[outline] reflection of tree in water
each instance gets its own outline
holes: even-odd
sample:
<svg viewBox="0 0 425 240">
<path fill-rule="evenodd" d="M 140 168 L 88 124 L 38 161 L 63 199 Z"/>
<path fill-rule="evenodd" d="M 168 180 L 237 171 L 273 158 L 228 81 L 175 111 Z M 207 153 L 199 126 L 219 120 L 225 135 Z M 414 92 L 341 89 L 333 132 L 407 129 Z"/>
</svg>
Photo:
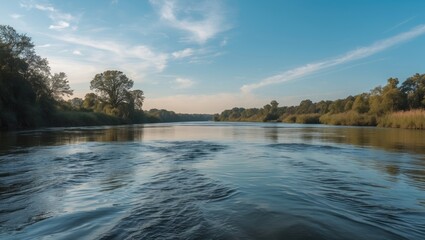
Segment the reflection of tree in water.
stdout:
<svg viewBox="0 0 425 240">
<path fill-rule="evenodd" d="M 265 135 L 266 138 L 270 140 L 274 143 L 278 143 L 279 137 L 279 132 L 277 127 L 269 127 L 271 128 L 266 128 Z"/>
<path fill-rule="evenodd" d="M 85 142 L 100 142 L 123 141 L 141 141 L 143 138 L 143 134 L 144 130 L 142 125 L 135 126 L 117 127 L 95 128 L 81 128 L 69 129 L 41 130 L 17 132 L 8 132 L 0 133 L 0 139 L 2 144 L 0 146 L 0 152 L 6 152 L 6 151 L 16 147 L 50 146 L 84 143 Z"/>
</svg>

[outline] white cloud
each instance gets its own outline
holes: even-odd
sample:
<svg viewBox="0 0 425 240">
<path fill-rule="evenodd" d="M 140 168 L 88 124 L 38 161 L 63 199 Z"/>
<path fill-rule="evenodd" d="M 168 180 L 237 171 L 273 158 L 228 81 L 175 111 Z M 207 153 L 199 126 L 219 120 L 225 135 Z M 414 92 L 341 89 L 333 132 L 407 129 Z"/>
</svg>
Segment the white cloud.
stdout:
<svg viewBox="0 0 425 240">
<path fill-rule="evenodd" d="M 163 20 L 171 26 L 175 28 L 189 33 L 188 40 L 202 44 L 214 37 L 218 34 L 227 30 L 231 27 L 226 23 L 223 15 L 224 11 L 218 1 L 194 1 L 189 3 L 179 4 L 179 2 L 170 0 L 151 0 L 151 2 L 154 6 L 158 7 L 158 11 L 161 18 Z"/>
<path fill-rule="evenodd" d="M 76 25 L 71 27 L 71 24 L 76 24 L 77 20 L 74 16 L 68 13 L 65 13 L 56 8 L 51 5 L 47 4 L 37 4 L 25 3 L 21 3 L 20 6 L 24 8 L 31 9 L 36 9 L 48 13 L 48 17 L 54 22 L 49 27 L 49 29 L 56 30 L 60 31 L 61 30 L 68 28 L 73 29 L 71 30 L 75 30 L 77 29 Z"/>
<path fill-rule="evenodd" d="M 34 7 L 39 10 L 43 11 L 47 11 L 54 12 L 56 11 L 55 8 L 49 5 L 46 5 L 36 4 Z"/>
<path fill-rule="evenodd" d="M 80 52 L 82 51 L 76 50 L 74 50 L 73 53 L 75 55 L 80 55 L 78 56 L 84 55 Z"/>
<path fill-rule="evenodd" d="M 172 55 L 175 59 L 179 59 L 188 57 L 193 55 L 194 54 L 194 50 L 190 48 L 186 48 L 186 49 L 179 51 L 173 52 Z"/>
<path fill-rule="evenodd" d="M 411 17 L 393 26 L 384 32 L 385 33 L 392 31 L 409 22 L 415 18 L 415 16 L 414 16 L 412 17 Z"/>
<path fill-rule="evenodd" d="M 175 79 L 175 81 L 176 85 L 177 83 L 177 88 L 182 89 L 190 88 L 190 87 L 194 85 L 195 82 L 189 79 L 185 78 L 179 78 Z"/>
<path fill-rule="evenodd" d="M 260 82 L 244 85 L 241 87 L 241 91 L 246 93 L 251 91 L 268 85 L 280 83 L 300 78 L 311 74 L 321 70 L 364 58 L 385 50 L 393 46 L 404 42 L 425 34 L 425 25 L 421 25 L 411 30 L 394 36 L 377 42 L 369 46 L 356 49 L 348 52 L 341 56 L 315 63 L 310 63 L 300 67 L 286 71 L 280 74 L 269 77 L 260 81 Z"/>
<path fill-rule="evenodd" d="M 69 27 L 71 25 L 67 22 L 63 21 L 60 21 L 55 24 L 57 25 L 51 25 L 50 24 L 49 29 L 59 30 L 64 29 Z"/>
<path fill-rule="evenodd" d="M 84 38 L 76 36 L 66 35 L 68 36 L 52 36 L 52 37 L 71 44 L 88 47 L 92 49 L 102 50 L 107 53 L 109 57 L 108 61 L 115 64 L 120 66 L 124 65 L 131 66 L 140 70 L 153 69 L 161 73 L 166 67 L 169 59 L 168 54 L 164 53 L 158 53 L 153 50 L 147 46 L 141 45 L 133 46 L 129 46 L 122 43 L 118 43 L 111 41 L 106 41 L 91 39 Z M 110 54 L 114 54 L 111 56 Z"/>
<path fill-rule="evenodd" d="M 10 17 L 14 19 L 18 19 L 23 17 L 23 15 L 17 14 L 11 14 Z"/>
</svg>

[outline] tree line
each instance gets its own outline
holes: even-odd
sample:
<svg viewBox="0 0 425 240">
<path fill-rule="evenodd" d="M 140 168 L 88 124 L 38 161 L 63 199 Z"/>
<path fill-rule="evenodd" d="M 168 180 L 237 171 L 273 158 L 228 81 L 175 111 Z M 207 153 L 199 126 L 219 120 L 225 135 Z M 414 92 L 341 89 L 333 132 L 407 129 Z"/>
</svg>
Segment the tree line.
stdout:
<svg viewBox="0 0 425 240">
<path fill-rule="evenodd" d="M 423 109 L 425 108 L 425 74 L 418 73 L 410 77 L 400 84 L 398 78 L 389 78 L 386 85 L 376 87 L 369 92 L 363 93 L 353 96 L 349 96 L 343 99 L 314 102 L 308 99 L 301 101 L 298 106 L 290 106 L 278 107 L 279 103 L 275 99 L 261 108 L 235 108 L 223 111 L 223 113 L 214 115 L 214 120 L 219 121 L 273 121 L 293 123 L 319 123 L 339 125 L 375 126 L 413 128 L 425 129 L 425 113 Z"/>
<path fill-rule="evenodd" d="M 143 91 L 138 89 L 132 90 L 134 82 L 126 76 L 123 72 L 115 70 L 108 70 L 95 75 L 90 83 L 90 89 L 95 92 L 86 94 L 84 98 L 64 99 L 73 95 L 73 91 L 70 87 L 66 74 L 62 72 L 52 73 L 47 59 L 37 55 L 30 37 L 19 33 L 10 26 L 0 25 L 0 128 L 5 129 L 33 128 L 43 126 L 73 126 L 119 124 L 172 121 L 199 120 L 211 119 L 212 115 L 201 115 L 179 114 L 165 110 L 159 110 L 143 111 L 142 108 L 145 97 Z"/>
</svg>

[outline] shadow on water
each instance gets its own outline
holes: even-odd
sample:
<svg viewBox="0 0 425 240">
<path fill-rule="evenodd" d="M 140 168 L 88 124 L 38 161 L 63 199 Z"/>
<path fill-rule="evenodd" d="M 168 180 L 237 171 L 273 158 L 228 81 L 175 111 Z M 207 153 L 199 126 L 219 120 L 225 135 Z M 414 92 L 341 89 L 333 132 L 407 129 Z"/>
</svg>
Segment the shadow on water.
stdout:
<svg viewBox="0 0 425 240">
<path fill-rule="evenodd" d="M 6 132 L 0 132 L 0 138 L 1 142 L 0 149 L 0 153 L 15 149 L 23 149 L 36 146 L 54 146 L 76 144 L 87 142 L 114 142 L 137 141 L 141 141 L 143 138 L 143 131 L 144 129 L 142 125 L 133 125 L 135 126 L 111 127 L 94 127 L 72 128 L 56 128 L 28 131 Z"/>
</svg>

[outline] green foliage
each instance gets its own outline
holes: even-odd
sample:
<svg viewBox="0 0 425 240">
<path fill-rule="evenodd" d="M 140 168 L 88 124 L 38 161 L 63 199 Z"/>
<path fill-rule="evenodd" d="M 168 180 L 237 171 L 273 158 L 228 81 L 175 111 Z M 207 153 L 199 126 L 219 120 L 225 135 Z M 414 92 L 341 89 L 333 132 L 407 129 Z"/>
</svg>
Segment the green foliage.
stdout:
<svg viewBox="0 0 425 240">
<path fill-rule="evenodd" d="M 193 121 L 209 121 L 213 120 L 213 116 L 208 114 L 186 114 L 176 113 L 172 111 L 168 111 L 163 109 L 152 109 L 148 111 L 145 111 L 146 119 L 149 122 L 172 122 Z"/>
<path fill-rule="evenodd" d="M 50 73 L 46 61 L 35 54 L 34 47 L 29 37 L 17 33 L 12 27 L 8 26 L 0 25 L 0 120 L 2 128 L 11 128 L 34 127 L 39 126 L 42 122 L 41 118 L 47 116 L 52 107 L 52 103 L 47 94 L 45 80 L 46 74 Z"/>
<path fill-rule="evenodd" d="M 127 102 L 127 92 L 131 89 L 133 85 L 133 81 L 126 76 L 123 72 L 114 70 L 108 70 L 102 73 L 96 74 L 92 81 L 90 83 L 90 89 L 94 90 L 100 94 L 99 99 L 104 102 L 109 104 L 113 108 L 117 108 L 123 103 Z"/>
<path fill-rule="evenodd" d="M 58 73 L 60 74 L 56 73 L 47 79 L 47 82 L 48 92 L 50 96 L 51 97 L 56 100 L 59 101 L 63 99 L 62 96 L 64 95 L 69 96 L 73 94 L 73 90 L 70 87 L 67 78 L 66 74 L 62 72 Z"/>
<path fill-rule="evenodd" d="M 352 110 L 356 111 L 356 112 L 361 114 L 364 113 L 368 112 L 369 110 L 368 98 L 368 94 L 361 94 L 356 96 L 354 101 L 352 105 Z M 348 110 L 345 111 L 349 111 L 349 108 Z"/>
<path fill-rule="evenodd" d="M 405 109 L 412 109 L 425 108 L 425 74 L 421 74 L 417 73 L 414 76 L 410 77 L 403 82 L 400 88 L 401 93 L 402 93 L 405 100 L 404 105 L 405 103 Z"/>
</svg>

